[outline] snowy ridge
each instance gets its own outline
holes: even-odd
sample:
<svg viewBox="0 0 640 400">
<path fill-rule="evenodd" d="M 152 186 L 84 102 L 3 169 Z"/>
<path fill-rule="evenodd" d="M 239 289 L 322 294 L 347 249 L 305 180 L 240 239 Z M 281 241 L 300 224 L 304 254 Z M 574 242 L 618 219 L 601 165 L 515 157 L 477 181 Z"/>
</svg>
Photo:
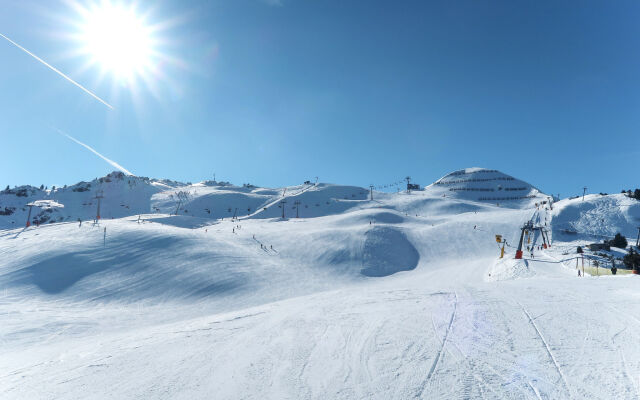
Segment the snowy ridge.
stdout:
<svg viewBox="0 0 640 400">
<path fill-rule="evenodd" d="M 55 223 L 94 219 L 97 213 L 97 194 L 103 196 L 100 207 L 101 218 L 110 219 L 151 213 L 184 215 L 215 220 L 234 217 L 241 218 L 281 218 L 283 205 L 286 217 L 294 216 L 313 217 L 338 214 L 357 206 L 368 198 L 368 191 L 361 187 L 325 184 L 307 184 L 274 189 L 251 186 L 239 186 L 211 181 L 192 184 L 128 176 L 118 172 L 113 172 L 105 177 L 53 190 L 42 190 L 36 187 L 24 186 L 0 192 L 0 229 L 24 226 L 28 213 L 27 203 L 40 200 L 58 201 L 65 208 L 34 209 L 31 223 Z"/>
<path fill-rule="evenodd" d="M 73 221 L 94 219 L 97 212 L 97 203 L 96 194 L 101 193 L 104 197 L 101 206 L 101 218 L 118 218 L 150 212 L 150 200 L 153 195 L 170 187 L 175 188 L 183 184 L 166 180 L 158 180 L 141 177 L 127 176 L 120 172 L 113 172 L 101 178 L 96 179 L 90 182 L 82 182 L 69 186 L 47 190 L 31 186 L 23 186 L 6 190 L 0 192 L 0 229 L 14 228 L 24 226 L 28 216 L 28 203 L 41 200 L 51 200 L 62 204 L 65 208 L 55 208 L 43 209 L 35 207 L 32 214 L 32 223 L 57 223 Z"/>
</svg>

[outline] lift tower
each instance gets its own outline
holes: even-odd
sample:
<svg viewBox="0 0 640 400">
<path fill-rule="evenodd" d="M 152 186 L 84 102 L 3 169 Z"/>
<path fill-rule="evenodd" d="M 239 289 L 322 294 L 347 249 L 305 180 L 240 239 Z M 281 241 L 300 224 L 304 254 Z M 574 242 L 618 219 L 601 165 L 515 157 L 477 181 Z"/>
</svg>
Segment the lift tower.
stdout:
<svg viewBox="0 0 640 400">
<path fill-rule="evenodd" d="M 515 258 L 518 259 L 522 259 L 523 253 L 522 248 L 525 235 L 528 231 L 532 235 L 535 231 L 539 231 L 543 242 L 543 248 L 546 249 L 551 246 L 551 244 L 548 238 L 548 233 L 546 229 L 542 226 L 534 226 L 532 221 L 530 220 L 525 223 L 521 229 L 521 234 Z"/>
<path fill-rule="evenodd" d="M 101 218 L 100 214 L 101 200 L 104 198 L 102 189 L 101 191 L 100 189 L 96 194 L 95 200 L 96 198 L 97 200 L 97 204 L 96 223 Z"/>
<path fill-rule="evenodd" d="M 31 217 L 32 210 L 33 206 L 33 204 L 28 204 L 29 208 L 28 217 L 27 216 L 26 226 L 27 228 L 30 227 L 31 223 L 30 221 Z"/>
<path fill-rule="evenodd" d="M 296 218 L 299 218 L 299 207 L 301 203 L 299 200 L 297 200 L 293 203 L 295 204 L 296 212 Z"/>
</svg>

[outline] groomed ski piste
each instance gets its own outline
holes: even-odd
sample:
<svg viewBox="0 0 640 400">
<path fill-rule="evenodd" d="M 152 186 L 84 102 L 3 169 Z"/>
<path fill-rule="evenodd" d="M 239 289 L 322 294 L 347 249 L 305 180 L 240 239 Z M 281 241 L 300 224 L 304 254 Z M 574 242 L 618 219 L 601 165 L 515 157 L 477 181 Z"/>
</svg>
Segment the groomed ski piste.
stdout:
<svg viewBox="0 0 640 400">
<path fill-rule="evenodd" d="M 640 399 L 640 276 L 628 274 L 577 277 L 575 248 L 621 232 L 634 244 L 640 217 L 640 202 L 620 194 L 556 201 L 525 182 L 494 170 L 471 168 L 453 172 L 422 190 L 389 194 L 356 187 L 311 182 L 293 187 L 272 189 L 207 182 L 192 185 L 112 174 L 100 180 L 48 191 L 25 186 L 0 193 L 0 252 L 0 398 L 7 399 L 166 398 L 177 399 Z M 528 221 L 548 228 L 552 246 L 540 251 L 541 237 L 532 235 L 522 261 L 513 259 L 523 225 Z M 46 209 L 32 208 L 32 226 L 24 228 L 31 202 L 48 199 L 65 206 Z M 503 260 L 495 234 L 507 240 Z M 101 220 L 92 223 L 100 192 Z"/>
</svg>

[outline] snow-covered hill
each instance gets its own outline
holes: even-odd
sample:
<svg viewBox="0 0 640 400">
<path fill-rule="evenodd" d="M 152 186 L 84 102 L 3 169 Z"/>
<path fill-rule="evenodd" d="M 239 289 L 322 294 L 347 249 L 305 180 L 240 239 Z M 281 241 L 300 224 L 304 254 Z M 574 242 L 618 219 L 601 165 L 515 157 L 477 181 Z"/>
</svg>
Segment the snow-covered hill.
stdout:
<svg viewBox="0 0 640 400">
<path fill-rule="evenodd" d="M 0 229 L 14 228 L 26 225 L 29 210 L 27 204 L 39 200 L 54 200 L 62 204 L 64 208 L 43 209 L 38 207 L 33 208 L 30 222 L 43 224 L 75 221 L 79 218 L 83 220 L 91 220 L 96 217 L 98 204 L 96 196 L 102 195 L 100 212 L 102 218 L 118 218 L 150 212 L 151 198 L 154 194 L 183 186 L 181 183 L 170 181 L 131 176 L 127 176 L 120 172 L 112 172 L 104 177 L 96 179 L 90 182 L 80 182 L 70 186 L 46 190 L 31 186 L 23 186 L 7 189 L 0 192 Z"/>
<path fill-rule="evenodd" d="M 71 186 L 46 190 L 30 186 L 22 186 L 0 192 L 0 229 L 14 228 L 25 225 L 29 211 L 28 204 L 38 200 L 55 200 L 65 208 L 33 208 L 30 221 L 34 224 L 93 220 L 98 212 L 98 196 L 102 196 L 100 207 L 101 218 L 109 219 L 153 213 L 183 215 L 215 220 L 234 217 L 268 218 L 281 217 L 284 206 L 285 216 L 315 217 L 338 214 L 358 205 L 368 198 L 368 191 L 360 187 L 325 184 L 306 184 L 274 189 L 251 186 L 235 186 L 231 184 L 208 181 L 194 184 L 127 176 L 119 172 L 115 172 L 90 182 L 81 182 Z"/>
<path fill-rule="evenodd" d="M 444 197 L 502 204 L 507 207 L 520 207 L 549 199 L 549 197 L 530 184 L 496 170 L 474 167 L 452 172 L 444 176 L 425 189 L 431 193 Z"/>
<path fill-rule="evenodd" d="M 611 239 L 617 232 L 629 237 L 636 237 L 640 223 L 640 201 L 623 194 L 604 195 L 596 194 L 591 194 L 581 198 L 565 199 L 554 204 L 553 217 L 554 236 L 561 237 L 565 239 L 573 239 L 580 237 L 588 240 L 599 241 L 603 239 Z"/>
<path fill-rule="evenodd" d="M 640 392 L 640 351 L 632 339 L 640 333 L 640 279 L 632 276 L 577 278 L 574 259 L 564 255 L 562 237 L 555 232 L 552 248 L 535 252 L 535 258 L 514 262 L 515 247 L 506 246 L 506 259 L 500 261 L 495 235 L 502 234 L 509 244 L 516 243 L 525 221 L 570 221 L 587 226 L 583 215 L 568 213 L 570 203 L 555 202 L 553 212 L 534 205 L 548 198 L 530 185 L 495 171 L 466 169 L 467 182 L 451 182 L 461 172 L 445 175 L 446 181 L 412 193 L 384 194 L 352 186 L 309 184 L 273 189 L 204 182 L 192 185 L 123 176 L 101 184 L 104 195 L 103 218 L 98 225 L 58 222 L 0 230 L 0 392 L 3 398 L 176 398 L 263 399 L 548 398 L 637 398 Z M 3 193 L 1 207 L 50 198 L 66 205 L 59 213 L 65 221 L 91 217 L 96 204 L 82 205 L 95 196 L 97 181 L 84 193 L 69 188 L 51 193 L 28 188 L 26 197 Z M 494 197 L 503 192 L 521 192 L 518 199 L 487 200 L 484 192 L 448 188 L 494 188 Z M 2 218 L 18 218 L 26 220 L 25 210 Z"/>
</svg>

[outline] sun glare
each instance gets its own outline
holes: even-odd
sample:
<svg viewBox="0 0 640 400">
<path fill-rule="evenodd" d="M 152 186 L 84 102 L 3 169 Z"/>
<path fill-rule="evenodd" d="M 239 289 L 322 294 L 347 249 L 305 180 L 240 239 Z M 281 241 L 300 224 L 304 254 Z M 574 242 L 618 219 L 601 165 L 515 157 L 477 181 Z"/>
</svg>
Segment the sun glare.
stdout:
<svg viewBox="0 0 640 400">
<path fill-rule="evenodd" d="M 133 8 L 106 2 L 102 2 L 91 8 L 85 10 L 84 20 L 81 27 L 80 37 L 84 47 L 83 52 L 89 55 L 94 63 L 118 77 L 130 79 L 137 75 L 141 75 L 152 66 L 153 50 L 153 40 L 150 27 L 146 25 L 144 19 L 137 15 Z"/>
</svg>

